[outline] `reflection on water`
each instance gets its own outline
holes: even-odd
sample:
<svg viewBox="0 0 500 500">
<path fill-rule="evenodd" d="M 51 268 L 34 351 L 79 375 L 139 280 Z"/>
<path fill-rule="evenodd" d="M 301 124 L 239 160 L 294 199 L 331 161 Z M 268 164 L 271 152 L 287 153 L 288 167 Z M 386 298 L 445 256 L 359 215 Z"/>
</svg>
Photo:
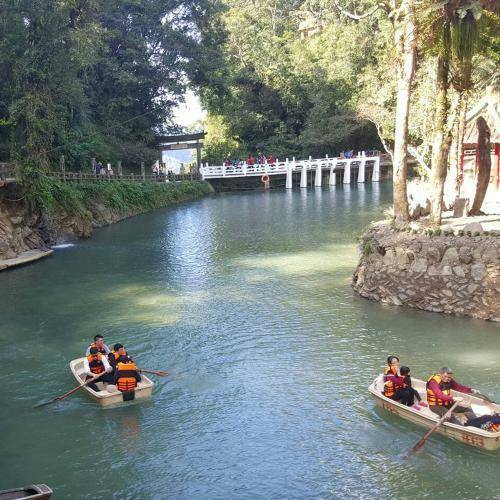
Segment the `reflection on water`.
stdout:
<svg viewBox="0 0 500 500">
<path fill-rule="evenodd" d="M 4 373 L 16 375 L 3 385 L 1 416 L 3 431 L 0 460 L 0 489 L 40 481 L 54 486 L 58 498 L 426 498 L 499 498 L 499 455 L 472 449 L 438 436 L 427 443 L 423 453 L 404 461 L 407 450 L 422 436 L 422 429 L 376 408 L 366 389 L 389 353 L 398 353 L 417 378 L 426 376 L 443 364 L 452 365 L 459 379 L 498 399 L 500 340 L 499 325 L 414 311 L 369 302 L 353 294 L 348 282 L 357 260 L 355 242 L 365 225 L 379 217 L 390 196 L 390 185 L 365 183 L 327 188 L 218 195 L 139 217 L 97 231 L 91 240 L 79 242 L 70 252 L 59 252 L 56 258 L 0 275 L 0 359 Z M 73 386 L 67 363 L 81 354 L 94 334 L 103 333 L 108 343 L 123 342 L 144 368 L 169 370 L 170 376 L 157 379 L 152 402 L 102 411 L 83 394 L 76 394 L 63 403 L 35 411 L 32 406 L 41 399 L 63 393 Z"/>
</svg>

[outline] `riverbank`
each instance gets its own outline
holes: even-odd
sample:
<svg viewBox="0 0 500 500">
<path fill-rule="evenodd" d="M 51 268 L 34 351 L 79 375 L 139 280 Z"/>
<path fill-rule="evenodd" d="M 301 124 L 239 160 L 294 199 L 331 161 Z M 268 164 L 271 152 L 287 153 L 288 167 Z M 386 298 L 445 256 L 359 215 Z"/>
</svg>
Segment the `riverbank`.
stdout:
<svg viewBox="0 0 500 500">
<path fill-rule="evenodd" d="M 359 263 L 352 279 L 352 284 L 355 291 L 365 298 L 395 305 L 402 305 L 428 311 L 467 316 L 487 320 L 500 321 L 500 232 L 485 230 L 478 221 L 457 231 L 451 225 L 437 231 L 429 229 L 421 230 L 408 228 L 398 229 L 385 220 L 372 225 L 361 241 Z"/>
<path fill-rule="evenodd" d="M 195 199 L 213 192 L 209 184 L 202 181 L 191 181 L 171 183 L 95 182 L 66 183 L 44 177 L 34 188 L 28 189 L 18 185 L 11 185 L 0 190 L 0 268 L 7 268 L 1 262 L 13 261 L 26 252 L 34 250 L 47 251 L 50 246 L 77 238 L 89 238 L 95 228 L 105 226 L 135 215 L 165 207 L 172 204 Z"/>
</svg>

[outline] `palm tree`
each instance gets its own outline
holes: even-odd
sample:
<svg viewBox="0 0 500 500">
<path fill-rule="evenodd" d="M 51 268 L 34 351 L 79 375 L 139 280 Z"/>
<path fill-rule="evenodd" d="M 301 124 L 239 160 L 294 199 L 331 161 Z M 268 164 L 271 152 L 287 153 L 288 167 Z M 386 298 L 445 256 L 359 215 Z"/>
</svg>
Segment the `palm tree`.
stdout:
<svg viewBox="0 0 500 500">
<path fill-rule="evenodd" d="M 459 108 L 457 114 L 463 116 L 467 100 L 467 93 L 475 86 L 472 79 L 473 57 L 477 50 L 480 28 L 479 21 L 485 8 L 497 8 L 489 1 L 480 2 L 472 0 L 450 0 L 444 4 L 439 4 L 439 8 L 433 11 L 433 22 L 437 29 L 438 36 L 435 42 L 437 46 L 436 71 L 436 82 L 434 126 L 432 145 L 431 176 L 431 222 L 435 225 L 440 225 L 442 215 L 444 187 L 448 169 L 448 161 L 452 137 L 452 127 L 448 127 L 449 115 L 449 91 L 451 83 L 459 94 Z M 456 140 L 461 141 L 460 137 Z"/>
</svg>

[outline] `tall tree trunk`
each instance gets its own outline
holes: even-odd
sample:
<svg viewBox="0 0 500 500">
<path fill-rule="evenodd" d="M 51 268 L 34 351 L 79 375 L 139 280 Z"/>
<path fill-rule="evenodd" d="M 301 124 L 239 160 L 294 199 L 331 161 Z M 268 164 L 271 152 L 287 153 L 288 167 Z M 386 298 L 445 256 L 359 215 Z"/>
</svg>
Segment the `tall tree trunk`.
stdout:
<svg viewBox="0 0 500 500">
<path fill-rule="evenodd" d="M 478 129 L 477 153 L 478 167 L 476 191 L 472 207 L 469 213 L 471 215 L 482 215 L 481 208 L 483 203 L 489 183 L 491 171 L 491 155 L 490 151 L 491 147 L 490 140 L 490 130 L 484 118 L 480 116 L 476 121 L 477 131 Z"/>
<path fill-rule="evenodd" d="M 451 134 L 447 131 L 448 110 L 449 66 L 449 27 L 444 27 L 444 39 L 443 43 L 444 47 L 440 52 L 437 58 L 436 95 L 436 108 L 435 112 L 434 123 L 431 170 L 431 221 L 433 225 L 439 226 L 441 223 L 443 204 L 444 186 L 447 174 L 449 150 L 451 143 Z"/>
<path fill-rule="evenodd" d="M 463 143 L 466 125 L 466 114 L 468 102 L 468 92 L 466 91 L 461 93 L 458 114 L 458 126 L 456 142 L 456 183 L 455 188 L 456 198 L 460 197 L 461 189 L 463 182 Z"/>
<path fill-rule="evenodd" d="M 395 40 L 398 56 L 398 77 L 395 128 L 395 134 L 393 164 L 393 200 L 395 217 L 406 221 L 410 220 L 409 213 L 407 191 L 407 168 L 408 152 L 407 148 L 408 138 L 408 123 L 411 89 L 415 68 L 415 55 L 416 49 L 414 16 L 410 0 L 404 0 L 401 6 L 401 17 L 395 20 Z"/>
</svg>

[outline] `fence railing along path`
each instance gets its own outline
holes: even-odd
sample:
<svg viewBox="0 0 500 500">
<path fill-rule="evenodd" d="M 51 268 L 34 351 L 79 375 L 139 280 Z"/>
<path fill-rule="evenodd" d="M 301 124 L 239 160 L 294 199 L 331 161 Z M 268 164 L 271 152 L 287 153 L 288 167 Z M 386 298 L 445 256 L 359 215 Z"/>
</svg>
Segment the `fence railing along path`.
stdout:
<svg viewBox="0 0 500 500">
<path fill-rule="evenodd" d="M 97 174 L 90 172 L 55 171 L 47 172 L 46 175 L 64 181 L 71 181 L 75 182 L 88 181 L 116 181 L 121 182 L 125 181 L 132 182 L 165 182 L 170 181 L 174 182 L 179 181 L 197 180 L 201 178 L 199 174 L 195 173 L 179 174 L 147 174 L 136 174 L 132 173 L 128 174 Z"/>
<path fill-rule="evenodd" d="M 173 182 L 193 180 L 197 180 L 202 177 L 197 173 L 177 174 L 152 174 L 150 175 L 129 173 L 131 174 L 111 174 L 107 173 L 103 175 L 90 172 L 85 172 L 77 171 L 77 172 L 62 170 L 64 171 L 51 171 L 44 173 L 49 177 L 55 178 L 63 181 L 74 182 L 90 181 L 119 182 L 127 181 L 128 182 L 165 182 L 169 181 Z M 19 173 L 17 168 L 14 164 L 8 163 L 0 163 L 0 184 L 16 183 L 19 178 Z"/>
</svg>

